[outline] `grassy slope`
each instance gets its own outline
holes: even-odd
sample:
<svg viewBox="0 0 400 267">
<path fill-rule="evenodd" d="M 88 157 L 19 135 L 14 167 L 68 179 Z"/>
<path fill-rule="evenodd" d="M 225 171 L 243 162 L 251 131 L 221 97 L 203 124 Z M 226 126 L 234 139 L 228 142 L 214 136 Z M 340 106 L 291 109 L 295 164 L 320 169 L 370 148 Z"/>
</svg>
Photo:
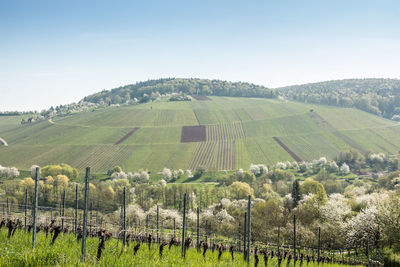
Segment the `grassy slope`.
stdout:
<svg viewBox="0 0 400 267">
<path fill-rule="evenodd" d="M 274 141 L 272 137 L 277 137 L 303 160 L 310 160 L 323 156 L 333 158 L 341 151 L 350 150 L 382 152 L 394 154 L 400 150 L 400 126 L 393 122 L 357 110 L 264 99 L 244 98 L 212 97 L 212 101 L 170 102 L 147 103 L 136 106 L 112 107 L 90 112 L 85 112 L 65 117 L 53 119 L 54 125 L 47 121 L 26 125 L 19 125 L 21 117 L 0 117 L 0 136 L 8 142 L 9 147 L 0 147 L 0 165 L 12 165 L 21 168 L 28 168 L 33 164 L 44 165 L 44 164 L 65 162 L 81 169 L 90 165 L 95 172 L 104 171 L 116 165 L 121 165 L 126 171 L 134 171 L 140 168 L 159 171 L 164 167 L 185 169 L 190 166 L 195 167 L 206 159 L 209 169 L 246 168 L 252 163 L 274 164 L 278 161 L 293 160 L 290 155 Z M 196 143 L 180 143 L 181 126 L 198 125 L 207 125 L 208 146 L 201 146 Z M 135 127 L 141 128 L 119 145 L 113 144 Z M 196 152 L 201 147 L 204 151 Z"/>
</svg>

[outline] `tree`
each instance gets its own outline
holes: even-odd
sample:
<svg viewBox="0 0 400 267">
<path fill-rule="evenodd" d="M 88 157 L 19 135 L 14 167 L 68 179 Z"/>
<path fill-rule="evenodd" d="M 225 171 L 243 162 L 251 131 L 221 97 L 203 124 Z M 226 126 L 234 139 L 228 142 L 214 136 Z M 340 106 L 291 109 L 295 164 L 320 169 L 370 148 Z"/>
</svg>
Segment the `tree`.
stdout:
<svg viewBox="0 0 400 267">
<path fill-rule="evenodd" d="M 242 182 L 240 182 L 236 181 L 229 186 L 229 190 L 230 194 L 233 198 L 237 200 L 246 198 L 249 195 L 253 197 L 254 191 L 250 186 L 249 184 Z"/>
<path fill-rule="evenodd" d="M 292 189 L 292 193 L 291 193 L 293 201 L 293 206 L 295 209 L 298 205 L 301 199 L 300 186 L 298 181 L 297 179 L 293 182 Z"/>
<path fill-rule="evenodd" d="M 319 203 L 322 205 L 326 204 L 327 200 L 326 192 L 322 184 L 310 178 L 308 178 L 301 184 L 300 189 L 300 191 L 301 195 L 314 194 L 316 197 Z"/>
<path fill-rule="evenodd" d="M 280 198 L 279 194 L 277 193 L 273 190 L 271 185 L 266 183 L 267 184 L 263 184 L 261 191 L 261 197 L 265 200 L 274 199 L 274 200 L 279 202 Z"/>
</svg>

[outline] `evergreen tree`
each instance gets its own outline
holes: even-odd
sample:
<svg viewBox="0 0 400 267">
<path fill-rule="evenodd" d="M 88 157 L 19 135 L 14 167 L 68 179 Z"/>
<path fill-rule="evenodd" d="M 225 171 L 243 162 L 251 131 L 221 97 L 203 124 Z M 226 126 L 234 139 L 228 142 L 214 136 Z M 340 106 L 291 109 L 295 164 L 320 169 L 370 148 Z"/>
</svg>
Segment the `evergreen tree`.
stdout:
<svg viewBox="0 0 400 267">
<path fill-rule="evenodd" d="M 300 187 L 298 180 L 297 179 L 293 182 L 292 189 L 292 193 L 291 193 L 293 201 L 293 208 L 295 208 L 297 207 L 299 203 L 301 198 Z"/>
</svg>

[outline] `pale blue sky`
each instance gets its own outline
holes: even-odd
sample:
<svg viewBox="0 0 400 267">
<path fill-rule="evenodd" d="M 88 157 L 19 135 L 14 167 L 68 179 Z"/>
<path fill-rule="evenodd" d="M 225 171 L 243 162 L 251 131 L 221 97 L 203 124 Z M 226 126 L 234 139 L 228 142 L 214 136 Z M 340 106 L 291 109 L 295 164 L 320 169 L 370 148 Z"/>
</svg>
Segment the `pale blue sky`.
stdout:
<svg viewBox="0 0 400 267">
<path fill-rule="evenodd" d="M 78 101 L 88 94 L 139 81 L 164 77 L 192 77 L 251 82 L 271 87 L 334 79 L 374 77 L 400 78 L 400 1 L 329 0 L 226 1 L 221 0 L 205 1 L 71 1 L 11 1 L 0 0 L 0 110 L 37 110 L 55 105 Z"/>
</svg>

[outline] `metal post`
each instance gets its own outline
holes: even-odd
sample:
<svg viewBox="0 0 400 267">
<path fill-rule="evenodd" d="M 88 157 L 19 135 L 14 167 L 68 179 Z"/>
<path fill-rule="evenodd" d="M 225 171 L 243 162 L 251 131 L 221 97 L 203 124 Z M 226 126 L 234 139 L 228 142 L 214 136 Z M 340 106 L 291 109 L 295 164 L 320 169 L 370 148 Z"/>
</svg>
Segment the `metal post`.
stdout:
<svg viewBox="0 0 400 267">
<path fill-rule="evenodd" d="M 74 231 L 75 237 L 77 233 L 78 217 L 78 211 L 79 207 L 78 200 L 78 184 L 77 182 L 75 189 L 75 218 L 74 227 Z"/>
<path fill-rule="evenodd" d="M 184 195 L 183 203 L 184 201 L 183 214 L 183 221 L 182 238 L 182 257 L 185 257 L 186 252 L 185 249 L 185 239 L 186 229 L 185 231 L 186 225 L 186 192 Z"/>
<path fill-rule="evenodd" d="M 247 260 L 248 266 L 250 263 L 250 258 L 251 250 L 250 252 L 251 234 L 251 197 L 249 194 L 248 199 L 248 212 L 247 210 L 248 215 L 247 217 L 248 221 L 247 225 L 248 235 L 247 252 Z"/>
<path fill-rule="evenodd" d="M 7 216 L 11 215 L 10 214 L 9 197 L 8 199 L 7 197 L 6 202 L 7 212 Z"/>
<path fill-rule="evenodd" d="M 92 231 L 93 217 L 93 211 L 92 213 L 93 207 L 93 202 L 90 203 L 89 214 L 89 233 L 93 232 Z M 122 206 L 121 208 L 121 216 L 122 214 Z"/>
<path fill-rule="evenodd" d="M 123 244 L 125 247 L 126 241 L 126 187 L 124 187 L 123 196 Z"/>
<path fill-rule="evenodd" d="M 25 234 L 27 231 L 27 211 L 28 195 L 28 189 L 26 189 L 25 192 L 25 198 L 24 213 L 25 218 L 24 219 L 24 224 Z"/>
<path fill-rule="evenodd" d="M 36 169 L 35 176 L 35 188 L 34 199 L 33 218 L 33 227 L 32 244 L 33 248 L 35 248 L 36 236 L 37 215 L 38 197 L 38 188 L 39 174 L 40 170 L 38 166 Z"/>
<path fill-rule="evenodd" d="M 317 261 L 319 265 L 320 259 L 320 227 L 318 227 L 318 253 L 317 254 L 318 260 Z"/>
<path fill-rule="evenodd" d="M 244 233 L 243 252 L 244 260 L 246 260 L 246 242 L 247 240 L 246 238 L 247 234 L 246 236 L 247 224 L 247 212 L 245 212 L 244 217 Z"/>
<path fill-rule="evenodd" d="M 82 255 L 81 256 L 82 261 L 85 261 L 86 247 L 87 224 L 88 208 L 89 187 L 90 168 L 91 167 L 87 167 L 86 170 L 85 181 L 85 185 L 84 204 L 83 225 L 82 247 L 81 250 Z"/>
<path fill-rule="evenodd" d="M 64 229 L 64 222 L 65 208 L 65 204 L 66 192 L 64 189 L 63 193 L 62 202 L 62 219 L 61 221 L 62 223 L 61 227 L 63 231 Z"/>
<path fill-rule="evenodd" d="M 295 267 L 296 263 L 296 215 L 294 215 L 293 220 L 293 225 L 294 229 L 292 230 L 294 230 L 293 235 L 293 250 L 294 264 Z"/>
<path fill-rule="evenodd" d="M 157 205 L 157 209 L 156 220 L 156 233 L 157 231 L 156 235 L 157 235 L 156 237 L 158 238 L 156 239 L 158 243 L 159 241 L 159 205 Z"/>
<path fill-rule="evenodd" d="M 199 233 L 199 227 L 200 229 L 199 224 L 199 207 L 197 207 L 197 243 L 196 245 L 198 252 L 200 248 Z"/>
</svg>

